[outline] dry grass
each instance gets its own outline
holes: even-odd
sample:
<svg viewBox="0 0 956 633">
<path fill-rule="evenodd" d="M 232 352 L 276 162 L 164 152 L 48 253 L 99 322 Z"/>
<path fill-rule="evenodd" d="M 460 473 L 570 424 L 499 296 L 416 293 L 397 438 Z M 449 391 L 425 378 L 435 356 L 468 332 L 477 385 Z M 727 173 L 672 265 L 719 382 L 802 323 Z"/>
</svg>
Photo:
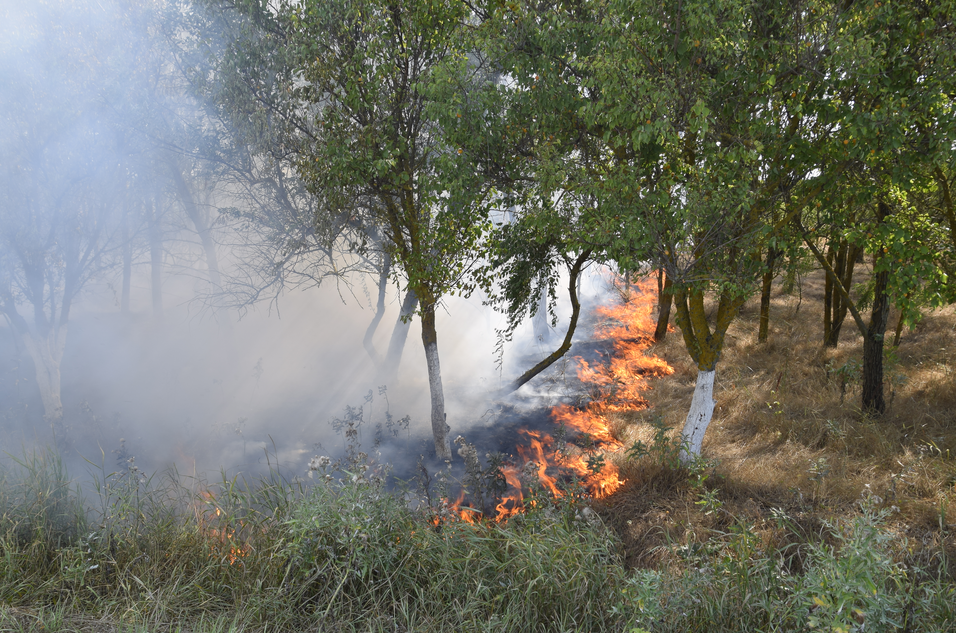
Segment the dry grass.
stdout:
<svg viewBox="0 0 956 633">
<path fill-rule="evenodd" d="M 952 307 L 927 314 L 912 330 L 907 330 L 885 369 L 888 411 L 878 420 L 861 414 L 859 384 L 843 385 L 834 370 L 862 357 L 862 338 L 848 314 L 838 349 L 825 351 L 822 345 L 822 274 L 805 277 L 797 295 L 786 295 L 776 287 L 771 306 L 771 330 L 768 342 L 757 343 L 758 299 L 747 304 L 730 332 L 718 367 L 715 388 L 716 411 L 703 446 L 704 457 L 716 463 L 706 487 L 717 490 L 722 507 L 719 512 L 703 513 L 685 477 L 645 462 L 622 464 L 629 483 L 605 504 L 604 516 L 625 539 L 628 563 L 642 567 L 657 566 L 669 557 L 665 544 L 700 539 L 732 522 L 743 520 L 769 544 L 782 538 L 772 518 L 773 510 L 782 509 L 809 533 L 818 532 L 823 522 L 854 512 L 861 497 L 875 494 L 884 508 L 892 508 L 892 528 L 918 545 L 914 551 L 946 545 L 952 574 L 956 575 L 956 394 L 956 311 Z M 651 416 L 660 416 L 675 436 L 683 425 L 697 374 L 677 331 L 650 351 L 671 363 L 675 374 L 656 380 L 648 395 L 649 409 L 622 415 L 613 425 L 625 445 L 652 440 Z M 897 315 L 891 314 L 891 330 Z"/>
</svg>

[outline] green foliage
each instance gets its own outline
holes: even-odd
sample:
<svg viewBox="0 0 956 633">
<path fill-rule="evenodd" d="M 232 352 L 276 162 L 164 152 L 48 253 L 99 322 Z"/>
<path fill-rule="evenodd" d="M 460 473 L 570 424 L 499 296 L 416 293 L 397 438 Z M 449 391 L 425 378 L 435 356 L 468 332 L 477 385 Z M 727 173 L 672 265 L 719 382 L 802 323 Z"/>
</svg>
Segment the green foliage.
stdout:
<svg viewBox="0 0 956 633">
<path fill-rule="evenodd" d="M 484 630 L 527 629 L 541 627 L 552 630 L 580 627 L 606 631 L 617 620 L 600 607 L 622 576 L 613 543 L 592 512 L 584 511 L 575 500 L 553 501 L 542 495 L 521 514 L 502 524 L 465 522 L 447 510 L 446 501 L 435 500 L 436 505 L 420 503 L 417 509 L 403 496 L 386 491 L 382 479 L 356 475 L 355 465 L 336 467 L 329 459 L 317 461 L 318 481 L 284 526 L 288 534 L 288 591 L 300 609 L 327 622 L 370 622 L 415 630 L 426 625 L 477 628 Z"/>
<path fill-rule="evenodd" d="M 880 630 L 902 629 L 906 603 L 906 569 L 894 562 L 887 551 L 888 535 L 880 533 L 876 528 L 882 516 L 865 513 L 847 526 L 835 526 L 840 555 L 836 556 L 835 549 L 823 543 L 810 547 L 810 566 L 797 592 L 798 597 L 809 613 L 805 623 L 812 629 L 835 631 L 858 630 L 861 624 Z"/>
<path fill-rule="evenodd" d="M 922 569 L 897 563 L 891 553 L 891 538 L 880 525 L 885 515 L 865 509 L 859 517 L 842 524 L 829 526 L 835 536 L 835 546 L 822 542 L 808 544 L 806 568 L 802 575 L 791 574 L 784 563 L 792 546 L 779 550 L 765 549 L 749 524 L 738 524 L 710 541 L 683 548 L 688 574 L 646 570 L 630 576 L 613 611 L 631 614 L 630 624 L 655 631 L 830 631 L 900 630 L 921 631 L 954 631 L 951 619 L 953 586 Z"/>
<path fill-rule="evenodd" d="M 633 460 L 649 457 L 656 463 L 667 468 L 674 469 L 681 468 L 682 463 L 680 457 L 684 442 L 672 436 L 671 430 L 660 415 L 655 415 L 648 422 L 654 429 L 654 436 L 649 446 L 638 439 L 626 452 L 627 458 Z"/>
<path fill-rule="evenodd" d="M 86 528 L 87 520 L 83 501 L 78 489 L 70 479 L 58 454 L 51 450 L 30 454 L 16 460 L 13 470 L 0 469 L 0 533 L 22 544 L 41 542 L 51 550 L 74 542 Z"/>
<path fill-rule="evenodd" d="M 230 33 L 231 40 L 218 67 L 219 86 L 211 89 L 224 113 L 259 146 L 260 153 L 271 155 L 294 169 L 318 203 L 314 229 L 328 233 L 333 243 L 351 234 L 352 249 L 361 252 L 379 249 L 387 251 L 407 283 L 428 306 L 450 292 L 469 294 L 474 287 L 470 279 L 486 227 L 483 184 L 463 166 L 466 157 L 447 140 L 439 121 L 457 107 L 446 85 L 476 91 L 482 79 L 470 77 L 467 57 L 460 47 L 460 24 L 465 17 L 463 4 L 438 2 L 405 4 L 398 8 L 373 0 L 358 2 L 281 2 L 268 9 L 256 3 L 235 2 L 226 22 L 241 25 Z M 262 125 L 249 128 L 250 115 Z"/>
</svg>

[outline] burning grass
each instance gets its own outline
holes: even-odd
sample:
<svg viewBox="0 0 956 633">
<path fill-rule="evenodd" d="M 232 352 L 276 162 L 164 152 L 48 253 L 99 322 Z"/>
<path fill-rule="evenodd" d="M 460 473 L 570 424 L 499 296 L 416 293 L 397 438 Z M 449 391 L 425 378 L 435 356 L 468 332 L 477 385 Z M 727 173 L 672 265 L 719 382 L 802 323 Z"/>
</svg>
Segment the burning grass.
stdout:
<svg viewBox="0 0 956 633">
<path fill-rule="evenodd" d="M 21 460 L 18 471 L 0 472 L 0 630 L 35 631 L 191 630 L 408 631 L 947 631 L 956 631 L 953 509 L 954 388 L 949 357 L 956 321 L 952 310 L 926 316 L 890 359 L 891 410 L 883 420 L 867 419 L 856 409 L 852 367 L 860 343 L 848 329 L 838 350 L 821 353 L 813 317 L 818 279 L 805 282 L 803 298 L 775 295 L 770 342 L 756 344 L 756 311 L 749 305 L 732 333 L 718 372 L 717 412 L 704 445 L 705 459 L 687 468 L 680 465 L 678 436 L 696 375 L 677 335 L 651 348 L 649 294 L 600 314 L 597 337 L 613 342 L 613 361 L 580 363 L 578 375 L 588 392 L 584 405 L 554 410 L 554 434 L 528 428 L 516 465 L 489 453 L 484 464 L 464 437 L 456 443 L 467 472 L 460 490 L 443 469 L 418 489 L 387 490 L 385 470 L 353 446 L 343 464 L 316 457 L 309 485 L 286 481 L 275 472 L 258 481 L 202 482 L 173 473 L 148 478 L 130 463 L 111 475 L 104 472 L 90 497 L 83 499 L 53 455 Z"/>
<path fill-rule="evenodd" d="M 436 521 L 441 505 L 410 504 L 407 496 L 386 489 L 376 465 L 366 462 L 319 465 L 322 476 L 309 487 L 281 481 L 276 474 L 251 483 L 228 479 L 211 485 L 168 473 L 161 481 L 127 472 L 110 473 L 94 498 L 81 499 L 54 458 L 5 477 L 3 490 L 24 485 L 22 497 L 5 496 L 0 528 L 0 630 L 46 631 L 185 630 L 279 630 L 302 631 L 379 630 L 423 631 L 448 630 L 617 630 L 623 619 L 603 606 L 626 575 L 616 541 L 577 495 L 555 500 L 536 487 L 525 500 L 524 512 L 504 523 L 469 523 L 447 511 Z M 58 484 L 47 494 L 32 483 L 50 479 Z M 64 503 L 87 511 L 59 516 Z M 52 530 L 46 522 L 54 515 L 61 529 Z"/>
</svg>

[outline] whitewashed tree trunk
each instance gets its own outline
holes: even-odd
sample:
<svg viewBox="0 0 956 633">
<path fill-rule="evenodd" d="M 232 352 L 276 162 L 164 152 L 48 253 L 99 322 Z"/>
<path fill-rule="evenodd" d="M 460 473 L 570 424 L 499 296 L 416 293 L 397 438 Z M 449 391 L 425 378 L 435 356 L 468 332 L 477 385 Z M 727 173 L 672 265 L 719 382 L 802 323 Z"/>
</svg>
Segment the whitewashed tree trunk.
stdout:
<svg viewBox="0 0 956 633">
<path fill-rule="evenodd" d="M 683 429 L 682 436 L 684 444 L 681 451 L 681 462 L 687 464 L 700 456 L 703 438 L 712 419 L 715 403 L 712 396 L 716 370 L 699 370 L 690 409 Z"/>
<path fill-rule="evenodd" d="M 437 342 L 431 342 L 425 345 L 425 351 L 431 400 L 431 420 L 436 452 L 439 458 L 446 461 L 450 461 L 452 456 L 448 434 L 449 428 L 446 421 L 442 383 Z"/>
<path fill-rule="evenodd" d="M 60 367 L 65 347 L 66 333 L 66 326 L 61 326 L 51 330 L 48 335 L 42 337 L 30 333 L 23 336 L 24 344 L 34 363 L 37 382 L 44 410 L 45 419 L 51 423 L 55 423 L 63 418 L 63 407 L 61 397 L 61 376 Z"/>
</svg>

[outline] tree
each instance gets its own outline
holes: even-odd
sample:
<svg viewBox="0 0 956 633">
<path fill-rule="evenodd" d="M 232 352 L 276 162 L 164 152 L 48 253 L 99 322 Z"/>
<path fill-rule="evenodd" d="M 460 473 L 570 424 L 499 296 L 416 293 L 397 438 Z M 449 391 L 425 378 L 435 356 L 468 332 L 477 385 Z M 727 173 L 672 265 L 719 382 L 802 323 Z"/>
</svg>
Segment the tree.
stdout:
<svg viewBox="0 0 956 633">
<path fill-rule="evenodd" d="M 567 290 L 572 310 L 565 336 L 557 348 L 505 387 L 506 392 L 518 389 L 569 351 L 581 311 L 577 291 L 580 276 L 590 263 L 617 261 L 623 269 L 641 260 L 645 251 L 622 236 L 620 198 L 608 194 L 618 183 L 608 182 L 608 163 L 619 160 L 615 140 L 609 141 L 610 130 L 600 122 L 587 119 L 587 107 L 604 93 L 589 63 L 602 35 L 599 28 L 603 7 L 599 2 L 522 2 L 473 4 L 480 24 L 471 32 L 474 50 L 480 51 L 480 62 L 495 73 L 496 81 L 485 91 L 463 103 L 462 112 L 446 126 L 480 175 L 504 192 L 509 212 L 491 236 L 490 261 L 494 283 L 485 288 L 495 308 L 507 314 L 507 325 L 498 335 L 507 341 L 529 313 L 537 325 L 549 315 L 552 326 L 557 324 L 554 312 L 561 277 L 568 274 Z"/>
<path fill-rule="evenodd" d="M 593 81 L 603 86 L 605 97 L 588 106 L 591 116 L 608 130 L 608 138 L 617 138 L 618 158 L 608 179 L 622 198 L 618 208 L 631 210 L 624 222 L 633 227 L 623 243 L 652 244 L 653 259 L 660 262 L 672 284 L 677 323 L 689 353 L 698 367 L 698 378 L 684 430 L 686 461 L 697 455 L 714 410 L 713 381 L 727 332 L 743 303 L 763 285 L 765 275 L 773 272 L 763 255 L 786 244 L 789 217 L 825 188 L 827 180 L 843 168 L 837 163 L 827 175 L 816 172 L 822 146 L 833 127 L 812 112 L 826 91 L 821 78 L 834 27 L 835 6 L 816 2 L 767 2 L 683 3 L 677 6 L 646 2 L 610 2 L 601 26 L 607 34 L 591 63 L 596 70 Z M 714 310 L 706 307 L 711 296 Z"/>
<path fill-rule="evenodd" d="M 845 165 L 844 178 L 832 186 L 807 219 L 813 222 L 814 232 L 801 226 L 806 243 L 828 275 L 828 284 L 841 295 L 840 310 L 849 310 L 864 339 L 862 406 L 865 412 L 879 416 L 887 408 L 883 393 L 883 350 L 892 296 L 904 315 L 922 305 L 939 305 L 954 298 L 948 279 L 946 260 L 952 261 L 952 251 L 946 248 L 945 229 L 927 208 L 915 204 L 921 193 L 937 186 L 936 169 L 952 161 L 956 136 L 952 102 L 956 91 L 951 74 L 942 69 L 952 67 L 954 50 L 953 2 L 931 5 L 877 2 L 852 4 L 841 17 L 846 37 L 830 54 L 829 97 L 819 115 L 837 123 L 837 132 L 830 140 L 827 155 Z M 873 274 L 867 295 L 872 312 L 866 324 L 850 295 L 851 256 L 863 252 L 871 253 Z M 823 253 L 814 242 L 823 232 L 838 244 L 837 256 Z M 834 330 L 828 332 L 835 343 Z"/>
<path fill-rule="evenodd" d="M 4 12 L 2 37 L 5 42 L 0 70 L 0 151 L 3 157 L 0 180 L 0 309 L 33 359 L 45 417 L 55 427 L 64 415 L 60 391 L 60 364 L 64 353 L 71 310 L 85 286 L 112 265 L 119 240 L 118 209 L 125 193 L 120 147 L 109 103 L 119 92 L 110 67 L 117 59 L 102 53 L 104 33 L 92 24 L 109 15 L 109 10 L 44 3 L 14 11 L 11 7 Z M 51 23 L 59 26 L 57 35 L 47 28 Z"/>
<path fill-rule="evenodd" d="M 221 87 L 220 102 L 230 121 L 252 120 L 252 140 L 273 139 L 286 153 L 289 163 L 318 202 L 319 214 L 311 227 L 326 232 L 329 226 L 348 226 L 358 237 L 348 246 L 351 252 L 363 254 L 380 233 L 394 272 L 402 286 L 417 296 L 431 392 L 431 421 L 437 455 L 448 461 L 451 457 L 441 380 L 435 313 L 443 297 L 452 292 L 468 294 L 474 286 L 468 280 L 478 258 L 487 215 L 482 202 L 482 183 L 460 165 L 458 149 L 445 143 L 437 118 L 450 113 L 436 85 L 453 80 L 467 83 L 468 61 L 456 38 L 466 14 L 462 4 L 445 2 L 407 3 L 379 0 L 326 2 L 235 3 L 243 17 L 227 16 L 244 29 L 243 36 L 234 39 L 216 72 Z"/>
</svg>

